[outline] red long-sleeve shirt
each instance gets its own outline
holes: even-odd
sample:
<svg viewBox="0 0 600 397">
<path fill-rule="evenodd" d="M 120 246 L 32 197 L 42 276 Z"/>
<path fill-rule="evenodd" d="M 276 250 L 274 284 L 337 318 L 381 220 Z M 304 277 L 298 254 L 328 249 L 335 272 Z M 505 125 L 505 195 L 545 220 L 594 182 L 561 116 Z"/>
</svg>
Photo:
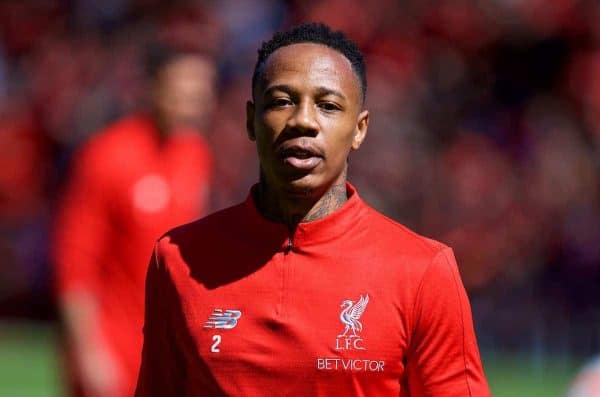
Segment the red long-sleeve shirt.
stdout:
<svg viewBox="0 0 600 397">
<path fill-rule="evenodd" d="M 375 396 L 486 397 L 490 395 L 481 365 L 472 323 L 469 303 L 451 250 L 442 244 L 417 235 L 373 210 L 364 203 L 348 184 L 349 200 L 335 212 L 319 220 L 300 224 L 291 236 L 286 227 L 266 220 L 256 210 L 250 195 L 244 203 L 168 232 L 158 243 L 147 274 L 145 337 L 142 364 L 136 396 L 333 396 Z"/>
<path fill-rule="evenodd" d="M 93 296 L 98 308 L 97 328 L 109 353 L 116 358 L 117 370 L 124 379 L 119 395 L 110 397 L 131 396 L 134 391 L 141 357 L 144 302 L 144 282 L 147 265 L 147 255 L 157 238 L 168 228 L 195 219 L 206 212 L 206 195 L 211 169 L 211 155 L 203 139 L 196 133 L 174 134 L 161 139 L 152 120 L 140 114 L 120 120 L 95 136 L 74 159 L 72 176 L 64 193 L 57 216 L 54 240 L 54 257 L 56 264 L 56 289 L 59 296 L 66 297 L 73 291 L 82 291 Z"/>
</svg>

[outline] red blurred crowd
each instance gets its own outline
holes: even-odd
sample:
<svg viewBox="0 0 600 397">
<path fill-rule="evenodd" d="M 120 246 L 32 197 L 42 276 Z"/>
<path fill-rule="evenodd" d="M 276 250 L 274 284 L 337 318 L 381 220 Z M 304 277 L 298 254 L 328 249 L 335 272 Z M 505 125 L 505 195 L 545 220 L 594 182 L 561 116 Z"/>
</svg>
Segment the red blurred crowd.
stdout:
<svg viewBox="0 0 600 397">
<path fill-rule="evenodd" d="M 213 58 L 221 74 L 208 137 L 215 159 L 210 208 L 218 209 L 242 200 L 259 173 L 255 150 L 245 135 L 245 102 L 250 96 L 250 80 L 258 46 L 274 31 L 304 21 L 321 21 L 348 33 L 366 54 L 368 73 L 367 105 L 372 115 L 366 144 L 350 158 L 350 179 L 371 205 L 419 232 L 445 242 L 454 248 L 465 284 L 470 291 L 482 349 L 527 349 L 539 345 L 558 351 L 600 350 L 600 185 L 600 4 L 596 1 L 558 0 L 550 2 L 540 0 L 479 2 L 471 0 L 410 1 L 306 0 L 193 1 L 121 0 L 94 1 L 9 0 L 0 2 L 0 316 L 54 317 L 50 297 L 49 227 L 75 151 L 99 129 L 143 104 L 145 91 L 141 50 L 151 37 L 200 47 Z"/>
</svg>

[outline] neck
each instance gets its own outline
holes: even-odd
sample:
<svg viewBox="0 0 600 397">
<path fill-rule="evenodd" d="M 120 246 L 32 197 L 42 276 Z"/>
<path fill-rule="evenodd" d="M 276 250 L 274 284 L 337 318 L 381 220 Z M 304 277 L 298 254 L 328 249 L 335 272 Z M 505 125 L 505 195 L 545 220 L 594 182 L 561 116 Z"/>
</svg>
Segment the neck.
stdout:
<svg viewBox="0 0 600 397">
<path fill-rule="evenodd" d="M 315 197 L 309 194 L 302 196 L 292 195 L 270 188 L 262 176 L 259 183 L 259 188 L 255 197 L 258 209 L 265 217 L 276 222 L 287 224 L 289 230 L 293 231 L 300 222 L 307 222 L 316 220 L 325 217 L 340 207 L 347 201 L 346 184 L 346 176 L 345 172 L 337 181 L 322 195 Z"/>
<path fill-rule="evenodd" d="M 171 131 L 171 126 L 164 117 L 163 118 L 158 111 L 154 111 L 156 112 L 150 113 L 150 116 L 154 122 L 156 129 L 159 138 L 161 143 L 165 141 L 169 135 Z"/>
</svg>

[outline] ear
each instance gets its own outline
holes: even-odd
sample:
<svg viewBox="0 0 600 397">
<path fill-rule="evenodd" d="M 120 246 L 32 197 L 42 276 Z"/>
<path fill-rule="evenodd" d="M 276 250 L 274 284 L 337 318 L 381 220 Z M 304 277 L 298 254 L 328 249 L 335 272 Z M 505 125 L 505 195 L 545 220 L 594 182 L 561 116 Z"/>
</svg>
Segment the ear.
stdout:
<svg viewBox="0 0 600 397">
<path fill-rule="evenodd" d="M 253 102 L 249 100 L 246 104 L 246 128 L 247 134 L 250 140 L 254 141 L 256 139 L 255 135 L 254 126 L 254 122 L 255 106 Z"/>
<path fill-rule="evenodd" d="M 369 114 L 368 110 L 364 110 L 359 114 L 356 127 L 353 138 L 352 145 L 352 149 L 356 150 L 360 147 L 366 136 L 368 128 L 369 120 Z"/>
</svg>

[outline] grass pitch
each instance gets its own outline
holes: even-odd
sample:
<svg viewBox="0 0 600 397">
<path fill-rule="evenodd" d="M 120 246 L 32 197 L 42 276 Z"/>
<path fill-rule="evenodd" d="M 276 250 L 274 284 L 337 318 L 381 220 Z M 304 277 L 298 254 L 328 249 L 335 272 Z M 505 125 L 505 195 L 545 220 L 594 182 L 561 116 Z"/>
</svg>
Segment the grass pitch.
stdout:
<svg viewBox="0 0 600 397">
<path fill-rule="evenodd" d="M 61 380 L 60 358 L 58 349 L 56 328 L 51 325 L 44 325 L 27 323 L 19 324 L 0 324 L 0 396 L 15 397 L 61 397 L 65 395 Z M 566 389 L 580 364 L 556 358 L 550 358 L 534 360 L 530 357 L 504 355 L 500 356 L 483 355 L 483 359 L 486 372 L 494 397 L 564 397 Z"/>
</svg>

